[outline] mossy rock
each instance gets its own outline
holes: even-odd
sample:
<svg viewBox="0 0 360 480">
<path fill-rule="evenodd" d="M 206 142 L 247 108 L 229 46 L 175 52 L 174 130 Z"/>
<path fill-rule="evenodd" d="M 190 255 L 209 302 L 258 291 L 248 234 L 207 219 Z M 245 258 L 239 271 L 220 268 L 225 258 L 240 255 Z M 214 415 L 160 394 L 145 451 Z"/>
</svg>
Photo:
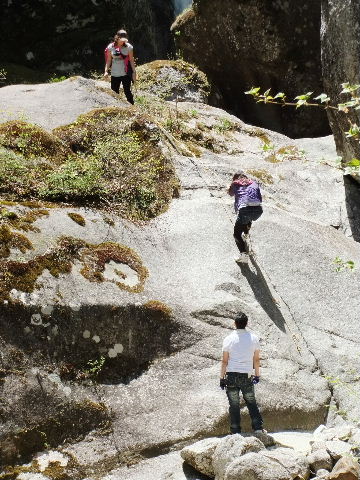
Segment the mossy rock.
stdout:
<svg viewBox="0 0 360 480">
<path fill-rule="evenodd" d="M 172 162 L 162 154 L 158 144 L 161 137 L 160 132 L 148 116 L 133 109 L 125 108 L 109 107 L 92 111 L 79 117 L 75 123 L 55 129 L 53 133 L 69 146 L 75 154 L 79 154 L 86 159 L 83 166 L 90 169 L 93 164 L 93 175 L 89 174 L 93 180 L 93 194 L 101 198 L 108 198 L 117 203 L 119 210 L 126 218 L 144 220 L 154 217 L 166 210 L 171 200 L 178 190 L 178 182 Z M 48 195 L 57 197 L 65 194 L 69 197 L 73 197 L 79 194 L 79 188 L 72 187 L 72 180 L 68 182 L 64 166 L 61 171 L 57 172 L 49 178 L 48 187 Z"/>
<path fill-rule="evenodd" d="M 165 211 L 172 199 L 177 194 L 179 186 L 174 167 L 170 159 L 164 156 L 159 146 L 161 133 L 149 116 L 134 109 L 109 107 L 95 110 L 81 116 L 72 124 L 57 128 L 51 133 L 46 132 L 39 127 L 21 122 L 8 122 L 0 126 L 0 191 L 12 199 L 35 198 L 69 202 L 80 204 L 92 202 L 98 206 L 116 204 L 117 213 L 132 220 L 147 220 Z"/>
<path fill-rule="evenodd" d="M 28 461 L 35 453 L 43 450 L 47 447 L 55 447 L 66 441 L 70 441 L 79 439 L 91 430 L 105 428 L 109 423 L 109 415 L 107 409 L 104 404 L 95 402 L 88 399 L 78 402 L 60 402 L 56 403 L 47 397 L 48 404 L 44 403 L 44 418 L 40 421 L 34 414 L 31 420 L 31 411 L 27 423 L 27 428 L 16 428 L 12 431 L 0 436 L 0 448 L 1 456 L 0 465 L 10 465 L 19 462 L 19 460 Z"/>
<path fill-rule="evenodd" d="M 210 92 L 210 86 L 205 74 L 198 69 L 197 67 L 182 60 L 158 60 L 145 64 L 137 68 L 138 78 L 138 89 L 155 95 L 165 100 L 169 100 L 188 101 L 206 103 Z"/>
<path fill-rule="evenodd" d="M 74 262 L 79 260 L 82 264 L 81 274 L 91 282 L 101 282 L 108 281 L 117 285 L 120 289 L 135 293 L 141 292 L 148 276 L 148 272 L 141 259 L 137 253 L 127 246 L 111 242 L 105 242 L 98 245 L 90 244 L 82 240 L 70 237 L 61 237 L 58 241 L 56 246 L 46 253 L 35 257 L 28 261 L 0 260 L 0 300 L 8 300 L 12 289 L 30 293 L 36 289 L 39 276 L 46 270 L 55 278 L 62 274 L 70 274 Z M 116 272 L 116 280 L 104 279 L 104 272 L 107 265 L 110 261 L 128 266 L 137 276 L 137 283 L 130 286 L 123 277 Z M 4 245 L 0 253 L 4 258 L 10 255 L 9 247 L 17 244 L 17 248 L 30 249 L 32 246 L 30 242 L 27 243 L 17 235 L 12 233 L 8 227 L 3 228 Z"/>
<path fill-rule="evenodd" d="M 71 152 L 69 148 L 64 145 L 59 138 L 39 127 L 33 124 L 18 120 L 13 120 L 0 125 L 0 146 L 13 151 L 19 153 L 26 159 L 37 157 L 38 158 L 45 158 L 49 161 L 56 164 L 61 164 Z"/>
</svg>

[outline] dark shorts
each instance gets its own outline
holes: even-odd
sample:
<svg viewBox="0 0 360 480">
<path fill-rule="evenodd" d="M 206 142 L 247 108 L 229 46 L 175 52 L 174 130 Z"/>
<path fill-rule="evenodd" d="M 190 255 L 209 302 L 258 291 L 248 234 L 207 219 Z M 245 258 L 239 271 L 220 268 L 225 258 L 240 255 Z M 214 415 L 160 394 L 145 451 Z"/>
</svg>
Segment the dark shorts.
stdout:
<svg viewBox="0 0 360 480">
<path fill-rule="evenodd" d="M 244 207 L 239 209 L 238 213 L 237 222 L 238 222 L 245 225 L 259 219 L 263 212 L 262 206 L 261 205 L 259 206 L 250 206 Z"/>
</svg>

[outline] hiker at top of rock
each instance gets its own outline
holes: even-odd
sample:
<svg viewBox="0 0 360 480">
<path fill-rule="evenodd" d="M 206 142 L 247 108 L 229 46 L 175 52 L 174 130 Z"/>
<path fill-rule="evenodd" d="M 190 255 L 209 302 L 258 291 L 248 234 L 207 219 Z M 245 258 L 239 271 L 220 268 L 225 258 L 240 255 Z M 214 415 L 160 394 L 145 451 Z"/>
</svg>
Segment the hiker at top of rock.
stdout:
<svg viewBox="0 0 360 480">
<path fill-rule="evenodd" d="M 234 237 L 240 253 L 237 263 L 244 263 L 248 262 L 247 246 L 243 237 L 249 233 L 253 221 L 257 220 L 262 215 L 263 211 L 261 204 L 262 202 L 262 197 L 260 188 L 257 182 L 247 177 L 247 176 L 243 171 L 239 171 L 234 174 L 232 182 L 228 190 L 228 194 L 235 197 L 234 205 L 235 211 L 238 216 L 234 228 Z"/>
<path fill-rule="evenodd" d="M 242 393 L 244 400 L 249 411 L 252 427 L 255 433 L 259 434 L 267 432 L 263 428 L 263 421 L 255 398 L 254 385 L 258 383 L 260 379 L 260 353 L 259 338 L 253 333 L 246 329 L 248 321 L 248 317 L 241 311 L 236 317 L 234 321 L 235 331 L 224 338 L 222 349 L 222 358 L 220 376 L 220 387 L 226 390 L 229 403 L 230 425 L 230 433 L 241 433 L 240 404 L 240 392 Z"/>
<path fill-rule="evenodd" d="M 120 86 L 122 83 L 125 95 L 129 103 L 134 104 L 133 95 L 131 91 L 131 81 L 136 82 L 136 75 L 135 64 L 133 54 L 133 46 L 127 41 L 127 34 L 124 30 L 120 30 L 115 34 L 113 43 L 109 44 L 105 50 L 105 54 L 106 62 L 104 75 L 106 78 L 109 74 L 109 70 L 111 69 L 111 89 L 119 94 Z"/>
</svg>

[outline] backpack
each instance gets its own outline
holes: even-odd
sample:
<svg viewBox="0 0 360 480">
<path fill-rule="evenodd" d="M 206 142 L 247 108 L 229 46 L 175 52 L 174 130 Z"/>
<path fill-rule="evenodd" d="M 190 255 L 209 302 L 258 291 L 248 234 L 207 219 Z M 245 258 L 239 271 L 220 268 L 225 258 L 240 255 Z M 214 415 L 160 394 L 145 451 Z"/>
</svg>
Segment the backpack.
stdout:
<svg viewBox="0 0 360 480">
<path fill-rule="evenodd" d="M 129 55 L 125 55 L 121 53 L 120 48 L 119 50 L 119 56 L 124 60 L 126 75 L 130 77 L 132 79 L 133 70 L 129 59 Z M 105 58 L 105 63 L 107 62 L 109 53 L 109 48 L 113 48 L 114 46 L 114 42 L 110 44 L 110 45 L 106 47 L 104 52 Z"/>
</svg>

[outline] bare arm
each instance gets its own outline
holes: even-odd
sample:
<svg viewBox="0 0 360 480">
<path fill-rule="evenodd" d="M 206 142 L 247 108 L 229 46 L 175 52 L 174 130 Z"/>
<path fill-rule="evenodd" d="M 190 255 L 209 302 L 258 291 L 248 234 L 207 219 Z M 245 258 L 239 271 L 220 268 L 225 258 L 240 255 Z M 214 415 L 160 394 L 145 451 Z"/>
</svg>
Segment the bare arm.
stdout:
<svg viewBox="0 0 360 480">
<path fill-rule="evenodd" d="M 132 78 L 135 83 L 136 79 L 136 67 L 133 54 L 133 49 L 129 50 L 129 60 L 132 68 L 133 74 L 132 73 Z"/>
<path fill-rule="evenodd" d="M 221 363 L 220 378 L 224 378 L 225 376 L 228 363 L 229 357 L 229 352 L 225 352 L 224 350 Z"/>
<path fill-rule="evenodd" d="M 111 67 L 112 61 L 112 56 L 110 52 L 108 50 L 107 55 L 107 60 L 106 62 L 104 75 L 105 77 L 108 76 L 110 67 Z"/>
<path fill-rule="evenodd" d="M 260 376 L 260 350 L 255 350 L 253 360 L 253 364 L 255 371 L 255 376 Z"/>
</svg>

